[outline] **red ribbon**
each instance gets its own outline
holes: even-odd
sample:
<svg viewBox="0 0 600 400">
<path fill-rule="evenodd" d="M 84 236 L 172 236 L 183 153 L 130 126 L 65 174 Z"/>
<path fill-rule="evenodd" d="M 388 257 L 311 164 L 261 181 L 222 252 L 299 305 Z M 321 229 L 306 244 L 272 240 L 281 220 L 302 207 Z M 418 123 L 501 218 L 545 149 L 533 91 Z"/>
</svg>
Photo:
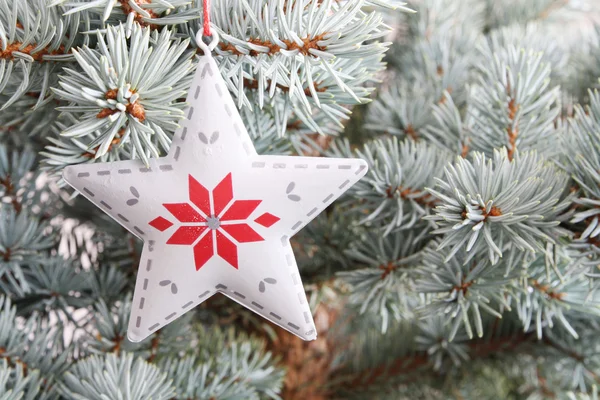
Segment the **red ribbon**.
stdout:
<svg viewBox="0 0 600 400">
<path fill-rule="evenodd" d="M 203 34 L 206 38 L 207 37 L 211 36 L 210 19 L 210 0 L 203 0 Z"/>
</svg>

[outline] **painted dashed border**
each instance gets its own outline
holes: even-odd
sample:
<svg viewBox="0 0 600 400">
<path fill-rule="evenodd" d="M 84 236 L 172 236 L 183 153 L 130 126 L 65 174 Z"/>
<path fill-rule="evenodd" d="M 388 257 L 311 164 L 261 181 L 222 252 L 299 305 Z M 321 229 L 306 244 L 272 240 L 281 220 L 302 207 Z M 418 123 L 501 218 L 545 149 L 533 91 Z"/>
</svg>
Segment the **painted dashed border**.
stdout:
<svg viewBox="0 0 600 400">
<path fill-rule="evenodd" d="M 300 334 L 301 327 L 296 323 L 286 320 L 278 314 L 270 311 L 265 311 L 265 306 L 253 300 L 250 304 L 242 303 L 247 307 L 251 309 L 256 308 L 254 311 L 266 316 L 266 312 L 268 312 L 268 316 L 273 317 L 271 321 L 287 329 L 291 328 Z M 197 299 L 189 300 L 181 306 L 182 311 L 188 308 L 199 300 L 204 301 L 208 296 L 218 292 L 245 300 L 246 296 L 240 292 L 230 289 L 225 285 L 220 283 L 215 286 L 215 291 L 208 290 L 197 296 Z M 157 322 L 148 327 L 148 331 L 152 332 L 165 325 L 175 316 L 179 314 L 178 312 L 172 312 L 164 317 L 164 322 Z M 149 285 L 149 279 L 144 277 L 144 282 L 142 287 L 143 293 L 138 304 L 137 309 L 142 312 L 145 303 L 145 299 L 144 295 Z M 311 316 L 310 311 L 303 311 L 304 320 L 306 324 L 311 324 Z M 301 305 L 305 305 L 305 294 L 303 291 L 297 294 Z M 142 315 L 136 316 L 136 328 L 141 327 Z M 286 254 L 286 258 L 294 267 L 293 255 Z M 146 271 L 150 272 L 151 268 L 152 259 L 148 259 L 147 264 Z M 312 336 L 315 332 L 314 328 L 304 333 L 305 336 Z M 300 284 L 297 274 L 293 280 L 296 285 Z"/>
<path fill-rule="evenodd" d="M 141 173 L 156 171 L 152 168 L 154 167 L 163 172 L 169 172 L 174 170 L 173 166 L 168 163 L 164 164 L 159 162 L 153 161 L 154 165 L 150 168 L 146 167 L 141 167 L 137 169 Z M 108 211 L 113 211 L 113 206 L 104 200 L 94 200 L 94 202 L 98 204 Z M 96 198 L 96 193 L 84 185 L 81 190 L 91 198 Z M 129 168 L 116 169 L 116 173 L 116 174 L 123 175 L 132 174 L 133 170 Z M 109 169 L 95 171 L 98 176 L 109 176 L 115 172 Z M 132 225 L 130 231 L 134 231 L 142 237 L 145 236 L 145 232 L 139 227 L 135 225 Z M 124 223 L 129 224 L 130 220 L 121 213 L 117 213 L 116 218 Z M 91 172 L 81 172 L 77 174 L 77 178 L 87 178 L 91 176 Z"/>
<path fill-rule="evenodd" d="M 299 276 L 296 262 L 288 236 L 284 234 L 281 238 L 282 245 L 286 247 L 285 260 L 291 272 L 290 276 L 294 285 L 298 290 L 297 297 L 300 304 L 305 310 L 303 314 L 305 323 L 310 324 L 312 320 L 310 308 L 306 300 L 306 295 Z M 307 219 L 297 221 L 291 228 L 292 234 L 310 221 L 334 199 L 338 197 L 343 190 L 352 180 L 348 179 L 339 185 L 336 191 L 329 194 L 322 200 L 322 205 L 311 209 L 306 215 Z M 293 322 L 284 320 L 281 315 L 265 310 L 265 306 L 255 301 L 242 303 L 251 309 L 253 308 L 262 314 L 271 316 L 273 322 L 287 329 L 291 328 L 300 334 L 300 325 Z M 240 126 L 241 121 L 238 116 L 233 122 L 233 130 L 242 142 L 242 146 L 247 155 L 256 154 L 248 136 Z M 274 162 L 270 165 L 264 161 L 255 161 L 250 165 L 254 168 L 263 168 L 284 169 L 288 168 L 309 170 L 309 164 L 288 164 L 280 161 Z M 229 289 L 225 284 L 216 284 L 215 291 L 230 294 L 232 298 L 244 300 L 248 297 L 242 293 Z M 164 172 L 173 171 L 173 166 L 169 164 L 157 164 L 149 168 L 145 167 L 137 168 L 140 173 L 154 172 L 154 168 Z M 202 301 L 215 292 L 207 290 L 194 299 L 186 301 L 180 308 L 185 310 L 198 301 Z M 138 312 L 144 309 L 146 292 L 150 283 L 148 278 L 143 278 L 142 294 L 137 305 Z M 316 164 L 315 169 L 326 169 L 337 168 L 343 170 L 352 169 L 352 164 Z M 157 322 L 147 329 L 152 332 L 169 322 L 179 312 L 172 312 L 165 316 L 163 323 Z M 174 141 L 174 146 L 172 160 L 178 162 L 181 152 L 181 145 Z M 213 77 L 213 71 L 209 62 L 203 68 L 201 79 L 203 79 L 207 73 Z M 180 142 L 185 141 L 189 129 L 185 125 L 178 136 Z M 221 98 L 226 88 L 222 88 L 220 82 L 215 82 L 215 90 Z M 226 100 L 223 101 L 224 109 L 228 116 L 232 117 L 232 111 Z M 128 168 L 116 170 L 116 174 L 133 174 L 132 169 Z M 198 84 L 194 89 L 194 99 L 198 98 L 202 85 Z M 190 106 L 187 113 L 187 119 L 191 120 L 194 114 L 194 107 Z M 152 258 L 147 258 L 146 273 L 152 270 Z M 136 328 L 140 328 L 142 321 L 142 315 L 137 315 L 135 323 Z M 111 174 L 110 170 L 95 171 L 100 176 L 107 176 Z M 152 240 L 148 240 L 148 251 L 153 252 L 155 242 Z M 90 172 L 82 172 L 77 174 L 78 178 L 90 177 Z M 139 227 L 133 225 L 132 229 L 141 235 L 146 235 Z M 314 325 L 311 330 L 303 333 L 304 336 L 311 336 L 315 334 Z M 112 210 L 111 206 L 101 199 L 100 204 L 108 210 Z M 354 174 L 358 175 L 367 167 L 361 164 Z M 83 191 L 95 198 L 95 193 L 83 186 Z M 117 214 L 118 218 L 125 222 L 130 222 L 123 214 Z"/>
</svg>

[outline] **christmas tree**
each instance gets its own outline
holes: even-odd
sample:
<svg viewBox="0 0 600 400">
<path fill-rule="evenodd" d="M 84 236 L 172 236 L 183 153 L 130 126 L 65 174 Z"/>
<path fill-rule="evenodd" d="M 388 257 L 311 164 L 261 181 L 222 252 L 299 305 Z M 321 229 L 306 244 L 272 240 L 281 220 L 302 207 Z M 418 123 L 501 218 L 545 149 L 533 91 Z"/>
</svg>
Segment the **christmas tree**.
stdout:
<svg viewBox="0 0 600 400">
<path fill-rule="evenodd" d="M 209 10 L 204 0 L 0 0 L 0 399 L 448 399 L 597 399 L 600 380 L 600 270 L 600 94 L 596 91 L 600 76 L 600 7 L 594 0 L 414 0 L 408 4 L 394 0 L 213 0 Z M 219 294 L 137 343 L 127 340 L 127 329 L 143 242 L 67 185 L 61 174 L 66 167 L 135 159 L 142 166 L 169 153 L 174 134 L 185 117 L 186 97 L 203 51 L 196 39 L 207 21 L 220 40 L 212 54 L 259 154 L 359 158 L 369 164 L 368 174 L 291 240 L 317 330 L 317 340 L 306 342 Z"/>
</svg>

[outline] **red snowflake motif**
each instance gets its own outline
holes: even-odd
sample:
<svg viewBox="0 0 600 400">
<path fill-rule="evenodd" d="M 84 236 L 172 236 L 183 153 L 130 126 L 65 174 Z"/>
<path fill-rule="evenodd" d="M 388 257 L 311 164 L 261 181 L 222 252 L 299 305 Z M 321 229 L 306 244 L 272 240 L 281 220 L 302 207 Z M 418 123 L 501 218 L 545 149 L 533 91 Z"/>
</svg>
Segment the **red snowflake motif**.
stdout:
<svg viewBox="0 0 600 400">
<path fill-rule="evenodd" d="M 237 269 L 238 263 L 237 244 L 242 243 L 265 241 L 246 221 L 263 200 L 233 200 L 232 176 L 230 172 L 211 192 L 189 174 L 189 203 L 168 203 L 162 204 L 181 224 L 171 236 L 166 243 L 172 245 L 186 245 L 193 246 L 195 264 L 197 271 L 203 266 L 216 254 Z M 279 218 L 269 213 L 264 213 L 253 221 L 267 228 L 278 222 Z M 168 220 L 160 216 L 148 223 L 158 231 L 165 231 L 174 224 Z"/>
</svg>

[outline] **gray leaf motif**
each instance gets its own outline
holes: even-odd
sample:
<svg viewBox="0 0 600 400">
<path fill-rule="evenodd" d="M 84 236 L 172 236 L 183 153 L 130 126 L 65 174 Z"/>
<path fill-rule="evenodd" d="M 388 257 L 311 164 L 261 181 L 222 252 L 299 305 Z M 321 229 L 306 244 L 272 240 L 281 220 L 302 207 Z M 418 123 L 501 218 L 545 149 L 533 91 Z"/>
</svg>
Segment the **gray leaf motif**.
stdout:
<svg viewBox="0 0 600 400">
<path fill-rule="evenodd" d="M 208 144 L 208 140 L 204 133 L 200 132 L 198 134 L 199 138 L 204 144 Z"/>
<path fill-rule="evenodd" d="M 140 197 L 139 193 L 135 187 L 131 186 L 130 189 L 130 191 L 135 198 L 134 198 L 127 200 L 126 204 L 129 206 L 132 206 L 138 203 L 138 198 Z"/>
<path fill-rule="evenodd" d="M 171 285 L 170 289 L 171 289 L 172 294 L 177 294 L 178 290 L 176 284 L 171 282 L 170 280 L 164 280 L 159 282 L 159 285 L 163 287 L 169 285 L 169 284 Z"/>
<path fill-rule="evenodd" d="M 290 182 L 287 187 L 286 189 L 286 193 L 289 200 L 291 200 L 295 202 L 297 202 L 301 200 L 301 198 L 299 195 L 295 194 L 292 193 L 295 188 L 295 182 Z"/>
<path fill-rule="evenodd" d="M 287 187 L 286 190 L 286 194 L 289 194 L 294 190 L 295 186 L 295 182 L 290 182 Z"/>
<path fill-rule="evenodd" d="M 266 289 L 266 287 L 265 282 L 269 284 L 275 284 L 277 283 L 276 279 L 272 278 L 265 278 L 259 282 L 259 291 L 262 293 L 264 293 Z"/>
<path fill-rule="evenodd" d="M 218 139 L 219 137 L 219 133 L 218 131 L 214 131 L 210 138 L 210 144 L 214 144 Z"/>
</svg>

